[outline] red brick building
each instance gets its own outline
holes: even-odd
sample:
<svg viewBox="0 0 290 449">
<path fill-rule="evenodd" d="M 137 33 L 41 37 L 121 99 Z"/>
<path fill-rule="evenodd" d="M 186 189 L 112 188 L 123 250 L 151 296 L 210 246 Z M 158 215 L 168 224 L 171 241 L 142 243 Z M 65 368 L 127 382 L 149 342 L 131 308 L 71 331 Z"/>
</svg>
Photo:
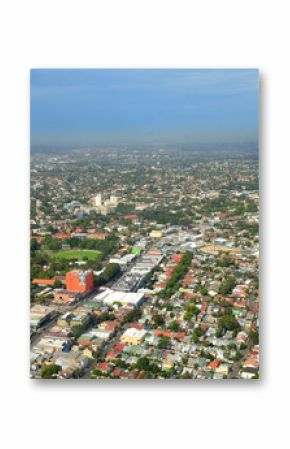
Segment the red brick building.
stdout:
<svg viewBox="0 0 290 449">
<path fill-rule="evenodd" d="M 66 274 L 66 288 L 68 291 L 75 292 L 83 293 L 91 291 L 94 289 L 94 278 L 93 271 L 90 270 L 86 271 L 81 271 L 75 270 L 67 273 Z"/>
</svg>

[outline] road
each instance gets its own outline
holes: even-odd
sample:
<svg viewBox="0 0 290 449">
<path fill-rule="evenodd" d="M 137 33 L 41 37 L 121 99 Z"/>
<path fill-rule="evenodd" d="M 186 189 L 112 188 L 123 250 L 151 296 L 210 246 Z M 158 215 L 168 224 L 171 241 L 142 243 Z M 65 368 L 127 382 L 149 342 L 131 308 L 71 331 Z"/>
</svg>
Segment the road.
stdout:
<svg viewBox="0 0 290 449">
<path fill-rule="evenodd" d="M 129 323 L 125 323 L 120 325 L 115 335 L 107 341 L 100 352 L 100 354 L 98 358 L 93 360 L 93 361 L 90 365 L 90 366 L 85 369 L 81 377 L 81 378 L 88 379 L 90 378 L 90 373 L 92 369 L 96 367 L 97 363 L 105 357 L 107 353 L 108 353 L 113 350 L 113 348 L 116 344 L 120 342 L 120 338 L 125 331 L 133 325 L 130 321 Z M 142 311 L 142 307 L 147 306 L 152 301 L 152 297 L 148 297 L 139 307 Z"/>
<path fill-rule="evenodd" d="M 127 323 L 125 324 L 120 326 L 117 331 L 115 335 L 106 342 L 102 349 L 101 348 L 100 355 L 95 359 L 94 359 L 92 363 L 86 368 L 81 376 L 81 378 L 85 379 L 89 379 L 91 378 L 90 373 L 92 369 L 94 369 L 101 359 L 102 360 L 106 355 L 106 354 L 113 350 L 113 348 L 119 341 L 121 336 L 126 329 L 131 326 L 131 323 Z"/>
<path fill-rule="evenodd" d="M 41 327 L 40 328 L 30 340 L 30 346 L 31 348 L 37 344 L 50 330 L 56 323 L 59 316 L 69 311 L 72 311 L 76 309 L 81 306 L 84 301 L 88 299 L 94 298 L 96 294 L 96 291 L 94 291 L 78 301 L 74 304 L 69 306 L 67 305 L 52 305 L 54 306 L 54 310 L 57 312 L 57 316 L 56 316 L 51 320 L 46 323 Z"/>
<path fill-rule="evenodd" d="M 233 363 L 231 372 L 229 374 L 228 378 L 231 379 L 235 379 L 240 378 L 238 375 L 240 370 L 240 366 L 247 357 L 252 347 L 252 342 L 249 342 L 246 349 L 240 351 L 242 355 L 241 359 Z"/>
</svg>

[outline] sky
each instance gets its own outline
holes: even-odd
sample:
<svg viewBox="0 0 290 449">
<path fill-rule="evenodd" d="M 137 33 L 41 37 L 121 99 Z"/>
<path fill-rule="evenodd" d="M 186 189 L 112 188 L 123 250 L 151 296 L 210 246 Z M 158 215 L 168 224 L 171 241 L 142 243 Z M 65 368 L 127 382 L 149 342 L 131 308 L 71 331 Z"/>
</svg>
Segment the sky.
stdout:
<svg viewBox="0 0 290 449">
<path fill-rule="evenodd" d="M 31 105 L 30 109 L 31 137 L 31 146 L 54 146 L 70 145 L 74 146 L 128 142 L 137 142 L 141 143 L 161 141 L 167 143 L 175 143 L 254 142 L 258 142 L 259 84 L 259 74 L 257 69 L 31 69 Z"/>
</svg>

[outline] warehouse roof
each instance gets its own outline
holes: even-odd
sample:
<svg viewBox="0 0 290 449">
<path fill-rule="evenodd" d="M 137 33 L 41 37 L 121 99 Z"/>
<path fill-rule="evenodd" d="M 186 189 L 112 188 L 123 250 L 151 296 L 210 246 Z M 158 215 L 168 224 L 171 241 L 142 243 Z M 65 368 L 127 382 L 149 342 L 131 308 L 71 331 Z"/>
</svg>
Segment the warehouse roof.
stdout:
<svg viewBox="0 0 290 449">
<path fill-rule="evenodd" d="M 102 301 L 104 303 L 108 304 L 112 304 L 115 302 L 119 302 L 122 304 L 131 304 L 137 306 L 143 298 L 144 297 L 144 293 L 139 292 L 139 293 L 116 291 L 110 289 L 106 289 L 101 293 L 96 296 L 96 300 Z"/>
</svg>

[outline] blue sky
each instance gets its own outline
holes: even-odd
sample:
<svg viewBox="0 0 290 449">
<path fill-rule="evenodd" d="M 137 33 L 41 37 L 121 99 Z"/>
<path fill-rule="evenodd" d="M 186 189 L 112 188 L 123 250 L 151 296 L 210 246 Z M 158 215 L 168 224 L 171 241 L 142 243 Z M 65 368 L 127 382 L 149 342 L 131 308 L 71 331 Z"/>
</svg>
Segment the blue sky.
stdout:
<svg viewBox="0 0 290 449">
<path fill-rule="evenodd" d="M 81 145 L 127 141 L 152 141 L 157 140 L 183 142 L 213 142 L 258 141 L 258 70 L 254 69 L 88 69 L 32 69 L 31 74 L 31 143 L 36 145 L 63 144 Z"/>
</svg>

